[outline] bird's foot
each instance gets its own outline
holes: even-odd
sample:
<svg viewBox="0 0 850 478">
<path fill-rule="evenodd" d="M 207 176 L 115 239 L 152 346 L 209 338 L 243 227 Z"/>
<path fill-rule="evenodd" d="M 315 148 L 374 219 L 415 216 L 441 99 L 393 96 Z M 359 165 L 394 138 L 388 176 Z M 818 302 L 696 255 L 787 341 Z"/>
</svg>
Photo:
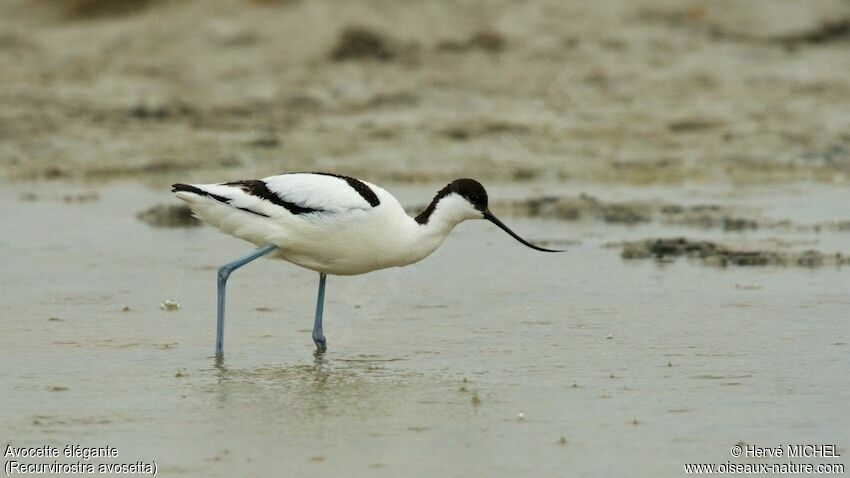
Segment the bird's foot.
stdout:
<svg viewBox="0 0 850 478">
<path fill-rule="evenodd" d="M 316 354 L 323 354 L 326 352 L 327 348 L 327 342 L 325 337 L 324 336 L 320 336 L 318 337 L 313 337 L 313 339 L 317 347 Z"/>
</svg>

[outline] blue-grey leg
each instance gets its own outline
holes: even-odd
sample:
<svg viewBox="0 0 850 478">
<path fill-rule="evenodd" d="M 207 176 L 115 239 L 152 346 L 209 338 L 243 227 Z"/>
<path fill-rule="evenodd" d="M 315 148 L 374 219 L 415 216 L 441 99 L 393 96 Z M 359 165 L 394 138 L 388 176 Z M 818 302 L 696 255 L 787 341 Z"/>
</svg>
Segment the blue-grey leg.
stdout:
<svg viewBox="0 0 850 478">
<path fill-rule="evenodd" d="M 223 343 L 224 325 L 226 284 L 230 274 L 237 269 L 271 252 L 278 247 L 274 245 L 267 245 L 262 248 L 219 268 L 217 277 L 218 277 L 217 329 L 216 336 L 215 354 L 218 359 L 223 358 Z"/>
<path fill-rule="evenodd" d="M 326 274 L 320 273 L 319 285 L 313 332 L 312 337 L 317 347 L 317 353 L 324 353 L 327 349 L 327 344 L 326 339 L 323 333 L 322 318 L 323 320 L 323 309 Z"/>
</svg>

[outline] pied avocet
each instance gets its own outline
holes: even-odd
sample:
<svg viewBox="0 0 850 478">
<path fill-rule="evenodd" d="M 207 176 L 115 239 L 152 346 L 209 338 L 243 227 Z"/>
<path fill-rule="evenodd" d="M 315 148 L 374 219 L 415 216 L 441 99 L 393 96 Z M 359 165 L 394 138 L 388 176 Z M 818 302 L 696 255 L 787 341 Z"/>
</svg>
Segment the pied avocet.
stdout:
<svg viewBox="0 0 850 478">
<path fill-rule="evenodd" d="M 355 275 L 390 267 L 404 266 L 420 261 L 437 249 L 455 226 L 467 219 L 488 219 L 524 245 L 540 251 L 559 252 L 533 245 L 512 231 L 488 210 L 488 197 L 483 185 L 472 179 L 457 179 L 439 191 L 424 211 L 414 218 L 407 215 L 398 201 L 385 190 L 370 183 L 346 176 L 326 173 L 289 173 L 271 177 L 214 184 L 174 184 L 172 192 L 186 202 L 197 217 L 227 233 L 255 244 L 259 249 L 218 269 L 218 294 L 216 356 L 222 358 L 226 281 L 233 271 L 262 256 L 269 255 L 318 272 L 320 276 L 313 337 L 318 353 L 326 352 L 327 344 L 322 328 L 325 283 L 327 275 Z"/>
</svg>

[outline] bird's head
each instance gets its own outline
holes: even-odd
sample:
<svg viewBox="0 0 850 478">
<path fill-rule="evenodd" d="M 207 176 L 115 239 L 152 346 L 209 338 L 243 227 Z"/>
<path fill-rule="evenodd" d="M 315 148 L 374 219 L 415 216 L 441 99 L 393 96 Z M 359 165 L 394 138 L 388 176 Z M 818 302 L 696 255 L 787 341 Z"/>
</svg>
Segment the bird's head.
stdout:
<svg viewBox="0 0 850 478">
<path fill-rule="evenodd" d="M 493 223 L 524 245 L 536 250 L 548 252 L 562 252 L 562 251 L 543 248 L 535 245 L 527 241 L 514 232 L 492 214 L 488 207 L 488 195 L 485 189 L 478 181 L 467 178 L 461 178 L 450 183 L 437 193 L 431 203 L 420 215 L 416 217 L 416 221 L 421 224 L 427 224 L 432 215 L 437 211 L 449 222 L 456 224 L 468 219 L 485 219 Z"/>
</svg>

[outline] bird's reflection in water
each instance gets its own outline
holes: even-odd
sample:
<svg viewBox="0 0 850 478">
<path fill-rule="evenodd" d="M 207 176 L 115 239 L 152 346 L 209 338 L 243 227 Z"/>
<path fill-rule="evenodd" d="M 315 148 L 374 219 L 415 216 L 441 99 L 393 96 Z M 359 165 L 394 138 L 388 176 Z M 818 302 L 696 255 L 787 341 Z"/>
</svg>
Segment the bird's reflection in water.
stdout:
<svg viewBox="0 0 850 478">
<path fill-rule="evenodd" d="M 410 395 L 417 387 L 426 385 L 418 374 L 387 365 L 402 359 L 394 358 L 384 358 L 373 355 L 336 359 L 331 359 L 322 354 L 317 354 L 310 363 L 266 367 L 242 368 L 230 368 L 221 360 L 216 360 L 211 370 L 214 380 L 202 388 L 211 394 L 222 411 L 240 410 L 249 407 L 255 410 L 303 417 L 332 416 L 358 414 L 369 415 L 391 407 L 398 400 L 410 400 Z"/>
</svg>

